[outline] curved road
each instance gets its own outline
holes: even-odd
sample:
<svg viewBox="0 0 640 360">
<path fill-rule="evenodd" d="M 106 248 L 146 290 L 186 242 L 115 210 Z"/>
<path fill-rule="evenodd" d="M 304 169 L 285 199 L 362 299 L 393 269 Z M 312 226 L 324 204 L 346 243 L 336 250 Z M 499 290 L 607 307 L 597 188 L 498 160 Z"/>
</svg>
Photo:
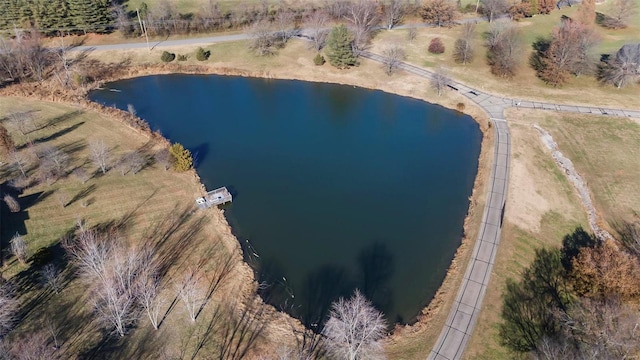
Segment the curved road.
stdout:
<svg viewBox="0 0 640 360">
<path fill-rule="evenodd" d="M 504 117 L 504 110 L 510 107 L 518 107 L 567 112 L 629 117 L 640 119 L 640 110 L 617 109 L 592 106 L 569 105 L 539 102 L 507 98 L 495 96 L 452 80 L 447 86 L 453 91 L 457 91 L 478 105 L 490 116 L 496 137 L 492 167 L 488 189 L 488 195 L 478 236 L 462 282 L 446 322 L 435 345 L 430 354 L 429 359 L 438 360 L 446 360 L 461 359 L 472 333 L 480 312 L 498 248 L 505 209 L 509 175 L 509 167 L 511 152 L 509 127 Z M 249 39 L 247 34 L 239 34 L 200 38 L 154 42 L 149 43 L 150 48 L 166 46 L 173 46 L 203 44 L 242 40 Z M 78 51 L 118 50 L 146 48 L 148 43 L 129 43 L 119 44 L 75 47 Z M 429 71 L 402 61 L 398 68 L 429 80 L 433 74 Z M 360 56 L 382 63 L 382 56 L 369 52 L 364 52 Z"/>
</svg>

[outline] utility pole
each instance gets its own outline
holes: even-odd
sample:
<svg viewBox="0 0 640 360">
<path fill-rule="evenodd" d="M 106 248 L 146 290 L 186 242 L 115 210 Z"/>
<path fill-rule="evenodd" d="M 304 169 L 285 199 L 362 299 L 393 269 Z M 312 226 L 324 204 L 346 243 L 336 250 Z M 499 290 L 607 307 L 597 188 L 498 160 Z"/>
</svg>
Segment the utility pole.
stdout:
<svg viewBox="0 0 640 360">
<path fill-rule="evenodd" d="M 136 9 L 137 15 L 139 22 L 141 30 L 141 32 L 143 32 L 145 36 L 148 50 L 149 52 L 150 50 L 148 35 L 146 30 L 146 26 L 144 26 L 140 16 L 139 9 Z"/>
</svg>

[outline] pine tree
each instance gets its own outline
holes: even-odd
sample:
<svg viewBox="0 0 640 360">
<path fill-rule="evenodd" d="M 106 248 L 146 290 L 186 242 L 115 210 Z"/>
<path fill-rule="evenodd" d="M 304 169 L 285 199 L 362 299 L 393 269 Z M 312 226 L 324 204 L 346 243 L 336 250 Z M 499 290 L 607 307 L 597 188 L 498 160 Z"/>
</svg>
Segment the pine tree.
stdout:
<svg viewBox="0 0 640 360">
<path fill-rule="evenodd" d="M 175 170 L 179 172 L 187 171 L 187 170 L 191 169 L 193 165 L 193 161 L 191 153 L 189 150 L 184 148 L 182 144 L 176 143 L 170 147 L 169 151 L 172 156 L 175 160 L 173 164 Z"/>
<path fill-rule="evenodd" d="M 348 68 L 357 64 L 357 60 L 352 48 L 353 37 L 345 25 L 341 24 L 333 28 L 330 33 L 327 40 L 327 56 L 331 65 L 332 65 L 340 69 Z"/>
<path fill-rule="evenodd" d="M 89 31 L 100 32 L 105 30 L 112 21 L 110 10 L 110 4 L 109 0 L 68 0 L 69 14 L 72 19 L 75 26 L 85 32 Z"/>
</svg>

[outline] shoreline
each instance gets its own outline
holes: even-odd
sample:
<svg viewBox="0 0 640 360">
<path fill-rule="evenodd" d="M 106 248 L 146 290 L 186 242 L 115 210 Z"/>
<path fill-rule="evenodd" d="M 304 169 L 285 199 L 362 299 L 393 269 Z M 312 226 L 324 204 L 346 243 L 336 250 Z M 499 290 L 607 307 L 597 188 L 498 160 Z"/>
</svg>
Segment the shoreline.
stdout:
<svg viewBox="0 0 640 360">
<path fill-rule="evenodd" d="M 328 76 L 300 76 L 292 73 L 282 74 L 265 70 L 259 71 L 224 66 L 185 65 L 173 64 L 128 65 L 122 72 L 99 81 L 75 94 L 68 91 L 50 91 L 43 86 L 33 83 L 13 85 L 0 90 L 0 95 L 22 97 L 69 104 L 89 110 L 95 111 L 115 119 L 134 130 L 162 144 L 171 143 L 163 136 L 150 130 L 143 120 L 124 111 L 94 103 L 87 98 L 88 92 L 109 82 L 145 76 L 175 74 L 242 76 L 247 77 L 329 83 L 356 86 L 420 100 L 455 110 L 455 102 L 465 103 L 464 114 L 471 116 L 478 124 L 483 136 L 476 175 L 463 225 L 462 238 L 447 270 L 443 281 L 434 295 L 417 315 L 416 321 L 408 325 L 395 324 L 391 335 L 383 340 L 387 344 L 400 342 L 409 335 L 426 332 L 435 328 L 438 332 L 441 327 L 440 318 L 447 315 L 462 275 L 466 261 L 471 254 L 478 229 L 478 216 L 482 216 L 488 173 L 488 158 L 493 147 L 493 132 L 487 117 L 481 109 L 457 94 L 451 92 L 448 97 L 435 99 L 425 96 L 420 96 L 385 83 L 387 86 L 377 86 L 366 83 L 366 78 L 351 82 L 347 77 L 339 78 Z M 250 270 L 246 275 L 248 283 L 255 284 L 255 275 L 253 269 L 244 260 L 239 240 L 234 236 L 223 210 L 217 208 L 212 216 L 225 231 L 229 233 L 235 241 L 233 252 L 239 255 L 242 260 L 243 271 Z M 194 168 L 189 172 L 204 193 L 205 188 L 197 172 Z M 298 321 L 286 314 L 263 302 L 267 306 L 283 315 L 285 319 L 290 325 L 292 321 L 302 326 Z M 435 343 L 438 333 L 426 341 Z"/>
</svg>

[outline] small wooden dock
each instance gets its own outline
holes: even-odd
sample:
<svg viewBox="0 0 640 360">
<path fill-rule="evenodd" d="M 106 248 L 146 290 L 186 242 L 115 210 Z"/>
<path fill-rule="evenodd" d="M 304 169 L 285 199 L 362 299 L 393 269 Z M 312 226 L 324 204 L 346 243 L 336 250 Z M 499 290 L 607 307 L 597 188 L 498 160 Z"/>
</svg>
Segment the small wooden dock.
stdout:
<svg viewBox="0 0 640 360">
<path fill-rule="evenodd" d="M 205 209 L 209 208 L 213 206 L 224 204 L 228 202 L 232 202 L 232 195 L 226 187 L 222 187 L 217 189 L 207 192 L 206 196 L 202 197 L 196 199 L 197 206 L 201 209 Z"/>
</svg>

